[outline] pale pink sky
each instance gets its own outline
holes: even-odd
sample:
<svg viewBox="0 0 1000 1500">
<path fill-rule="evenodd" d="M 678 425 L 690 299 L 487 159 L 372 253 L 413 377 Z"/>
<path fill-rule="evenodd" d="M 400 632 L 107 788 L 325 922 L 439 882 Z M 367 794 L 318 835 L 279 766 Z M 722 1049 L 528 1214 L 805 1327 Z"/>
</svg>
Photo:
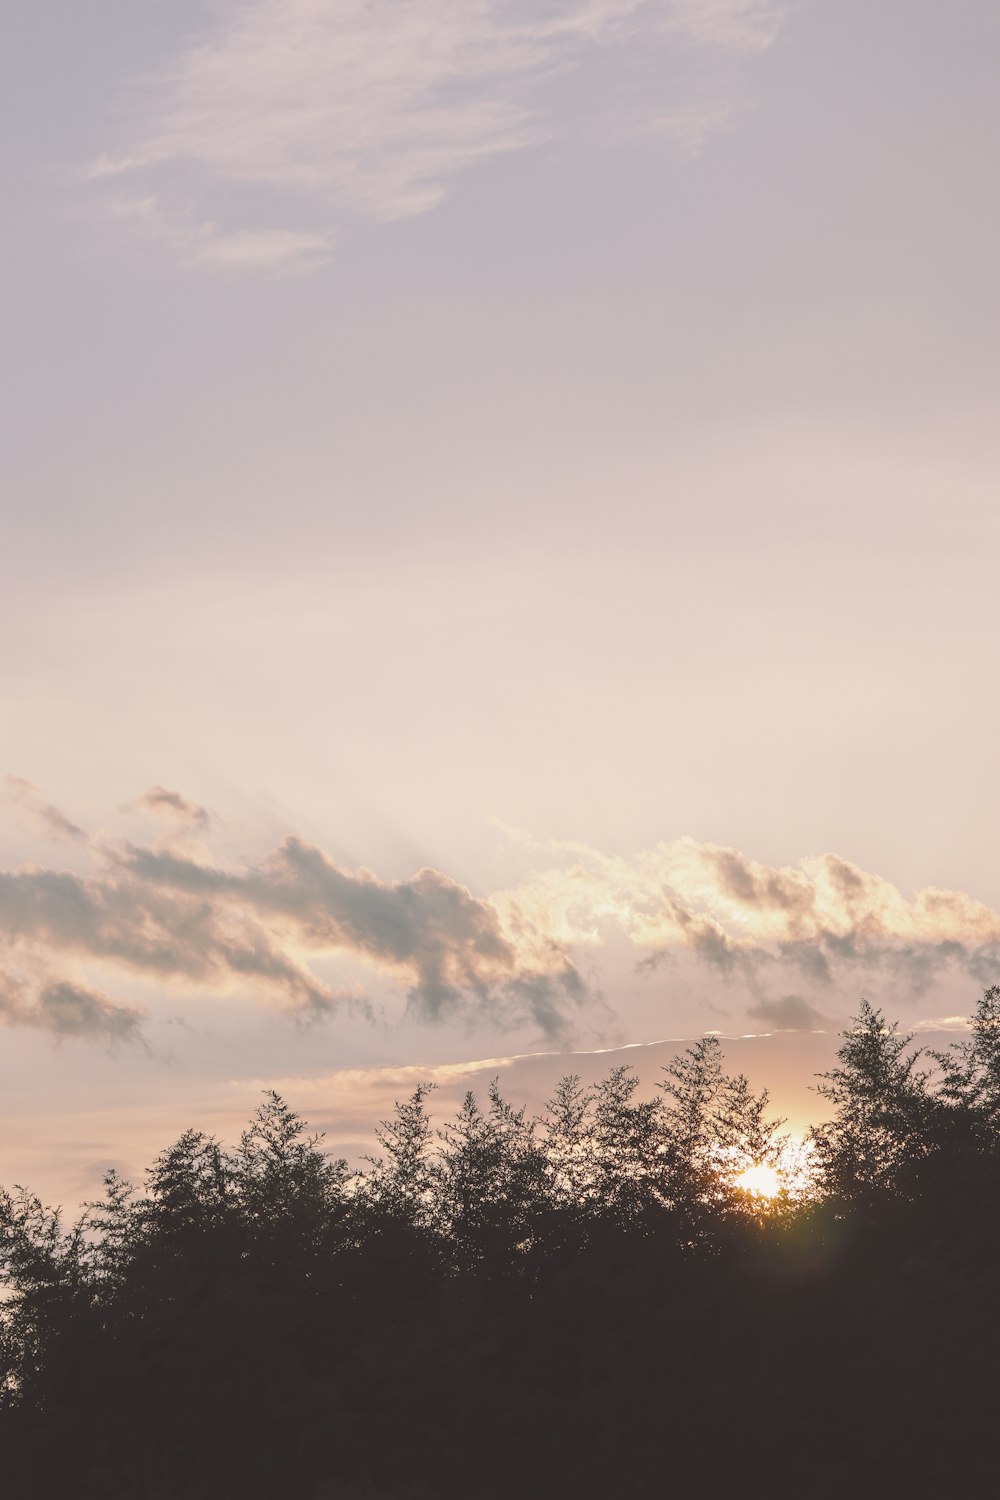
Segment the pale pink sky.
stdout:
<svg viewBox="0 0 1000 1500">
<path fill-rule="evenodd" d="M 980 989 L 1000 978 L 1000 874 L 996 857 L 1000 17 L 990 0 L 14 0 L 7 42 L 15 60 L 2 150 L 10 228 L 4 291 L 7 429 L 0 489 L 0 1015 L 10 1085 L 6 1174 L 41 1170 L 55 1183 L 120 1158 L 133 1104 L 178 1124 L 271 1078 L 691 1037 L 703 1028 L 831 1034 L 865 994 L 912 1025 L 969 1013 Z M 40 1157 L 15 1121 L 60 1121 Z M 93 1140 L 59 1178 L 60 1141 Z"/>
</svg>

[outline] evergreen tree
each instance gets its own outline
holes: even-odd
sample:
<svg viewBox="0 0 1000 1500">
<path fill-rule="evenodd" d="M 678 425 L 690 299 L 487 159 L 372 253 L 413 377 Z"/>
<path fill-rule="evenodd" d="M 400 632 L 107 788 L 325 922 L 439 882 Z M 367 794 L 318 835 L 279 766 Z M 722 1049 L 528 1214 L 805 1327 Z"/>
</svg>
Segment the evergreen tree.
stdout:
<svg viewBox="0 0 1000 1500">
<path fill-rule="evenodd" d="M 718 1170 L 720 1139 L 719 1111 L 725 1090 L 720 1043 L 716 1036 L 704 1036 L 681 1053 L 663 1070 L 664 1076 L 658 1086 L 664 1100 L 660 1118 L 662 1144 L 659 1183 L 662 1200 L 679 1208 L 692 1223 L 704 1220 L 704 1206 L 721 1192 Z"/>
<path fill-rule="evenodd" d="M 899 1033 L 898 1023 L 887 1024 L 882 1012 L 863 1000 L 857 1017 L 843 1034 L 836 1067 L 820 1076 L 817 1092 L 836 1106 L 834 1120 L 813 1130 L 811 1138 L 818 1156 L 827 1191 L 839 1199 L 870 1201 L 883 1194 L 902 1191 L 913 1170 L 932 1150 L 935 1102 L 928 1086 L 929 1072 L 917 1068 L 922 1052 L 911 1049 L 913 1035 Z"/>
<path fill-rule="evenodd" d="M 635 1101 L 640 1079 L 632 1070 L 621 1065 L 598 1083 L 593 1092 L 592 1127 L 596 1173 L 594 1192 L 601 1209 L 625 1224 L 643 1220 L 655 1201 L 655 1181 L 661 1149 L 661 1125 L 662 1105 L 660 1100 Z"/>
<path fill-rule="evenodd" d="M 932 1053 L 941 1070 L 940 1094 L 942 1099 L 974 1131 L 983 1147 L 995 1144 L 1000 1133 L 1000 985 L 985 990 L 971 1019 L 972 1034 L 968 1040 L 953 1044 L 949 1051 Z"/>
<path fill-rule="evenodd" d="M 753 1092 L 746 1077 L 741 1074 L 724 1080 L 715 1114 L 715 1130 L 719 1147 L 717 1172 L 725 1188 L 732 1194 L 738 1178 L 749 1169 L 764 1168 L 774 1173 L 777 1180 L 787 1190 L 787 1173 L 784 1165 L 789 1139 L 787 1135 L 779 1134 L 785 1119 L 768 1117 L 770 1099 L 766 1087 L 758 1095 Z M 746 1194 L 736 1201 L 746 1208 Z"/>
</svg>

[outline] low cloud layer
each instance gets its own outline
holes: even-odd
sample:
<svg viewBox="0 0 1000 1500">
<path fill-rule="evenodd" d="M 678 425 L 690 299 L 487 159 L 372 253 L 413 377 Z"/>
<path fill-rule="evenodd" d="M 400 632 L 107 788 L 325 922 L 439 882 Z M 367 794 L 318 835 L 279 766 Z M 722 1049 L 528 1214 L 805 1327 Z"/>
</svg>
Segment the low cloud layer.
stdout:
<svg viewBox="0 0 1000 1500">
<path fill-rule="evenodd" d="M 884 980 L 918 998 L 949 974 L 989 985 L 1000 975 L 1000 915 L 964 893 L 930 887 L 907 898 L 891 883 L 829 852 L 788 867 L 765 866 L 734 849 L 680 839 L 624 859 L 575 844 L 539 844 L 509 831 L 534 869 L 513 889 L 478 896 L 440 870 L 424 868 L 404 880 L 383 880 L 365 869 L 345 869 L 313 843 L 289 835 L 266 857 L 236 866 L 218 863 L 208 848 L 209 815 L 180 792 L 157 786 L 129 806 L 168 822 L 164 837 L 154 843 L 70 839 L 83 870 L 34 865 L 0 871 L 0 1019 L 61 1035 L 125 1041 L 139 1036 L 140 1011 L 103 993 L 127 994 L 129 979 L 171 990 L 227 992 L 277 1003 L 299 1017 L 333 1017 L 344 1005 L 367 1008 L 397 988 L 408 1020 L 431 1023 L 471 1016 L 565 1040 L 571 1020 L 590 995 L 580 966 L 603 973 L 605 956 L 628 946 L 634 969 L 664 969 L 667 980 L 678 960 L 726 983 L 749 1019 L 781 1031 L 833 1030 L 859 994 Z M 23 782 L 23 804 L 53 813 L 36 789 Z"/>
<path fill-rule="evenodd" d="M 949 969 L 985 985 L 1000 977 L 1000 914 L 963 892 L 929 887 L 908 898 L 890 882 L 832 853 L 806 858 L 796 866 L 770 867 L 731 849 L 682 838 L 626 858 L 609 857 L 583 845 L 568 843 L 537 844 L 509 829 L 509 833 L 548 863 L 515 889 L 494 898 L 508 922 L 523 921 L 548 932 L 553 941 L 570 949 L 601 946 L 609 926 L 626 934 L 645 969 L 656 969 L 682 953 L 693 957 L 722 976 L 743 982 L 752 993 L 786 982 L 792 972 L 823 992 L 846 982 L 854 993 L 859 978 L 888 976 L 920 996 Z"/>
<path fill-rule="evenodd" d="M 138 87 L 130 140 L 90 165 L 92 180 L 142 184 L 140 191 L 116 200 L 118 216 L 154 234 L 189 263 L 220 268 L 307 270 L 329 256 L 337 227 L 352 220 L 391 221 L 427 212 L 441 201 L 458 175 L 488 158 L 530 146 L 569 126 L 552 107 L 552 81 L 580 66 L 595 49 L 697 47 L 741 56 L 770 46 L 789 8 L 785 0 L 513 0 L 255 0 L 225 0 L 206 17 L 206 26 L 163 75 Z M 649 119 L 698 116 L 697 142 L 728 111 L 724 101 L 675 98 L 669 86 L 645 107 Z M 290 203 L 302 222 L 230 222 L 219 215 L 245 199 L 244 213 L 287 214 Z"/>
<path fill-rule="evenodd" d="M 584 994 L 584 984 L 568 956 L 545 934 L 523 929 L 516 935 L 504 931 L 496 908 L 437 870 L 423 869 L 407 880 L 385 883 L 366 870 L 345 871 L 314 846 L 291 836 L 261 862 L 233 870 L 168 845 L 106 844 L 94 851 L 95 869 L 89 873 L 35 866 L 0 872 L 0 950 L 9 976 L 44 970 L 45 980 L 27 1000 L 28 980 L 9 980 L 7 1018 L 64 1032 L 129 1033 L 136 1012 L 115 1019 L 113 1005 L 76 980 L 49 977 L 60 963 L 93 966 L 159 983 L 225 991 L 248 990 L 276 999 L 300 1015 L 321 1017 L 361 995 L 326 983 L 315 971 L 314 962 L 350 956 L 403 983 L 410 1018 L 433 1022 L 472 1009 L 509 1021 L 529 1021 L 548 1035 L 557 1035 Z M 178 794 L 155 788 L 141 802 L 203 828 L 204 811 Z"/>
</svg>

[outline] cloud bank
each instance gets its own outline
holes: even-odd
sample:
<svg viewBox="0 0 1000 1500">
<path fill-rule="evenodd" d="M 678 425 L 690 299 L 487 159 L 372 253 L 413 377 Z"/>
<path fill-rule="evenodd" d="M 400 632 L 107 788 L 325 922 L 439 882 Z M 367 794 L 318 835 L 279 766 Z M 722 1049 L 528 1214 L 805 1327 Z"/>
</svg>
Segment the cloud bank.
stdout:
<svg viewBox="0 0 1000 1500">
<path fill-rule="evenodd" d="M 259 992 L 303 1016 L 324 1017 L 358 996 L 324 982 L 312 967 L 314 960 L 350 956 L 399 981 L 405 987 L 407 1012 L 414 1019 L 433 1022 L 469 1009 L 532 1023 L 550 1036 L 564 1029 L 567 1013 L 584 999 L 584 984 L 569 957 L 546 934 L 523 929 L 515 936 L 504 931 L 496 908 L 437 870 L 423 869 L 407 880 L 386 883 L 366 870 L 345 871 L 314 846 L 290 836 L 264 860 L 235 870 L 213 864 L 208 857 L 166 844 L 114 843 L 95 847 L 93 873 L 32 866 L 0 872 L 0 958 L 7 976 L 5 1019 L 68 1033 L 127 1036 L 135 1030 L 136 1012 L 124 1010 L 80 981 L 54 973 L 60 963 L 90 965 L 172 986 Z M 204 830 L 208 816 L 200 806 L 158 786 L 139 800 L 142 806 Z"/>
<path fill-rule="evenodd" d="M 0 1019 L 65 1035 L 126 1042 L 140 1035 L 140 1011 L 106 996 L 98 980 L 120 993 L 131 978 L 171 991 L 230 992 L 279 1004 L 297 1017 L 329 1018 L 345 1006 L 372 1006 L 373 996 L 399 991 L 406 1018 L 421 1023 L 480 1016 L 501 1027 L 527 1026 L 562 1041 L 580 1007 L 594 995 L 581 976 L 625 945 L 635 967 L 649 971 L 678 961 L 739 986 L 746 1017 L 779 1031 L 821 1031 L 881 975 L 917 998 L 950 973 L 991 984 L 1000 972 L 1000 914 L 962 892 L 928 888 L 908 898 L 889 882 L 829 852 L 786 867 L 765 866 L 736 850 L 682 838 L 623 859 L 574 843 L 539 844 L 515 833 L 525 859 L 540 865 L 511 889 L 478 896 L 442 871 L 423 868 L 405 879 L 385 881 L 366 869 L 346 869 L 314 844 L 290 834 L 263 858 L 234 867 L 217 862 L 206 842 L 211 820 L 204 807 L 160 785 L 130 805 L 167 822 L 167 834 L 155 843 L 71 839 L 89 870 L 30 865 L 0 871 Z M 25 782 L 23 798 L 57 828 L 77 828 Z"/>
<path fill-rule="evenodd" d="M 771 45 L 789 9 L 775 0 L 407 0 L 224 0 L 199 36 L 157 80 L 134 86 L 131 136 L 124 149 L 104 155 L 88 168 L 92 180 L 141 181 L 142 190 L 116 202 L 116 212 L 157 236 L 188 262 L 205 266 L 307 270 L 329 256 L 338 226 L 354 220 L 388 222 L 423 213 L 438 205 L 457 176 L 485 159 L 527 147 L 572 126 L 553 105 L 553 82 L 579 66 L 597 49 L 692 47 L 748 56 Z M 727 108 L 714 100 L 687 107 L 685 137 L 698 143 Z M 243 194 L 243 216 L 266 213 L 270 222 L 219 222 L 218 210 Z M 649 115 L 669 119 L 677 99 L 660 97 L 649 103 Z M 289 209 L 307 224 L 284 222 Z"/>
<path fill-rule="evenodd" d="M 647 969 L 655 969 L 679 954 L 690 954 L 722 976 L 739 979 L 753 991 L 794 971 L 824 991 L 848 979 L 853 990 L 858 976 L 889 974 L 919 996 L 949 967 L 987 985 L 1000 974 L 1000 914 L 965 893 L 930 887 L 908 899 L 892 883 L 832 853 L 803 859 L 797 866 L 770 867 L 732 849 L 682 838 L 626 858 L 609 857 L 584 845 L 568 843 L 537 844 L 509 829 L 513 837 L 559 863 L 537 871 L 514 890 L 493 897 L 507 922 L 539 926 L 566 949 L 601 945 L 608 927 L 624 932 Z"/>
</svg>

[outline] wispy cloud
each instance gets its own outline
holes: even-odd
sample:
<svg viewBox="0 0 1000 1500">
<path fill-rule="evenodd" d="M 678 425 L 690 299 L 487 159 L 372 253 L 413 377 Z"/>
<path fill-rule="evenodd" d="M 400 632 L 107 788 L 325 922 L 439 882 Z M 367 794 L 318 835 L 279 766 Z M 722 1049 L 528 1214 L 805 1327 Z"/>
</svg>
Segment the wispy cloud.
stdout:
<svg viewBox="0 0 1000 1500">
<path fill-rule="evenodd" d="M 38 787 L 22 777 L 9 774 L 5 779 L 5 791 L 2 800 L 17 810 L 23 822 L 43 838 L 60 841 L 84 843 L 88 840 L 86 832 L 52 804 L 47 802 Z"/>
<path fill-rule="evenodd" d="M 783 0 L 674 0 L 672 24 L 697 43 L 733 48 L 752 52 L 766 49 L 776 38 L 789 13 L 790 5 Z"/>
<path fill-rule="evenodd" d="M 670 138 L 690 156 L 696 156 L 710 137 L 727 128 L 732 120 L 734 112 L 732 104 L 706 101 L 680 105 L 660 113 L 648 114 L 634 126 L 632 134 L 660 135 Z"/>
<path fill-rule="evenodd" d="M 327 260 L 334 241 L 333 233 L 275 227 L 262 229 L 225 229 L 213 220 L 196 220 L 189 209 L 172 208 L 155 194 L 141 196 L 117 197 L 110 203 L 113 216 L 134 235 L 164 247 L 183 265 L 196 269 L 296 274 L 313 270 Z"/>
<path fill-rule="evenodd" d="M 950 1015 L 938 1017 L 924 1018 L 912 1024 L 912 1030 L 917 1033 L 938 1032 L 945 1032 L 968 1033 L 972 1031 L 972 1020 L 970 1016 L 964 1015 Z"/>
<path fill-rule="evenodd" d="M 799 995 L 786 995 L 770 1000 L 762 1000 L 748 1008 L 748 1015 L 767 1024 L 772 1030 L 782 1032 L 821 1032 L 831 1029 L 832 1024 L 829 1018 L 825 1016 L 813 1005 Z"/>
<path fill-rule="evenodd" d="M 211 824 L 211 817 L 205 808 L 185 797 L 179 792 L 156 785 L 145 792 L 129 806 L 157 818 L 164 818 L 188 828 L 206 833 Z"/>
<path fill-rule="evenodd" d="M 681 42 L 748 55 L 771 45 L 789 5 L 783 0 L 434 0 L 225 0 L 201 35 L 158 78 L 135 87 L 132 128 L 120 151 L 106 153 L 88 168 L 94 182 L 125 177 L 143 182 L 142 192 L 117 202 L 117 211 L 192 263 L 220 267 L 307 269 L 328 256 L 337 226 L 356 218 L 387 222 L 425 212 L 439 203 L 458 174 L 489 157 L 524 148 L 570 126 L 553 111 L 546 81 L 579 65 L 595 49 L 623 43 L 669 48 Z M 661 96 L 649 108 L 691 146 L 728 117 L 726 105 L 685 105 Z M 218 205 L 243 193 L 241 222 L 220 222 Z"/>
</svg>

